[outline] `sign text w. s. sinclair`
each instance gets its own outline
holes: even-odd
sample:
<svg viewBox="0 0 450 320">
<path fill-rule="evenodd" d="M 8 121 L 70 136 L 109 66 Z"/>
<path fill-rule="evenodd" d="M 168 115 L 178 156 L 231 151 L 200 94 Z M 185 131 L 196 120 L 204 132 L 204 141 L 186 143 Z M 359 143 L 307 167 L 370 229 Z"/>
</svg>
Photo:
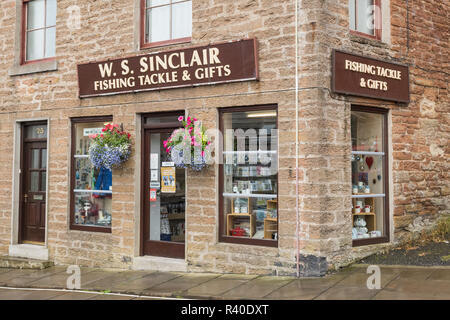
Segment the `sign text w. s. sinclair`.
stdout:
<svg viewBox="0 0 450 320">
<path fill-rule="evenodd" d="M 134 92 L 154 90 L 229 82 L 252 80 L 258 80 L 257 52 L 255 39 L 250 39 L 232 42 L 178 50 L 174 51 L 161 52 L 138 56 L 106 61 L 78 65 L 79 97 L 85 97 Z"/>
</svg>

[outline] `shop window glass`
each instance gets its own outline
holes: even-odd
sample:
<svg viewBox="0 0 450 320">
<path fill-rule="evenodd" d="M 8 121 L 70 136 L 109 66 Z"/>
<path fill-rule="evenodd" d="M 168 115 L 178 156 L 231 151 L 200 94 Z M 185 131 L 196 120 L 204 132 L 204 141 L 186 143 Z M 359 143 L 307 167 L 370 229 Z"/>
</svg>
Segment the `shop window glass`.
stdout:
<svg viewBox="0 0 450 320">
<path fill-rule="evenodd" d="M 192 34 L 192 0 L 142 0 L 144 9 L 143 17 L 144 27 L 144 41 L 143 46 L 147 45 L 151 46 L 151 45 L 183 41 L 189 41 Z"/>
<path fill-rule="evenodd" d="M 56 28 L 56 0 L 31 0 L 29 1 L 24 1 L 24 4 L 26 12 L 26 18 L 24 22 L 25 34 L 25 61 L 31 61 L 54 57 L 55 56 Z"/>
<path fill-rule="evenodd" d="M 104 123 L 112 120 L 110 119 L 102 119 L 95 121 L 73 123 L 73 147 L 72 163 L 73 170 L 72 177 L 73 181 L 72 200 L 72 228 L 75 226 L 88 227 L 111 228 L 112 197 L 112 170 L 104 168 L 95 168 L 91 163 L 89 156 L 89 149 L 91 142 L 89 135 L 96 133 L 101 133 Z"/>
<path fill-rule="evenodd" d="M 223 150 L 222 179 L 221 237 L 223 241 L 241 241 L 251 244 L 259 244 L 263 245 L 271 242 L 276 244 L 278 237 L 278 192 L 277 113 L 276 109 L 268 109 L 247 111 L 240 109 L 231 111 L 224 110 L 221 114 L 222 132 L 224 136 Z"/>
<path fill-rule="evenodd" d="M 387 196 L 386 183 L 387 179 L 386 172 L 386 146 L 384 142 L 386 131 L 386 114 L 381 113 L 358 111 L 353 110 L 351 116 L 352 152 L 351 158 L 352 170 L 352 215 L 353 221 L 352 240 L 371 239 L 376 238 L 381 239 L 386 237 L 388 231 L 386 226 L 387 218 L 386 206 L 387 202 Z"/>
</svg>

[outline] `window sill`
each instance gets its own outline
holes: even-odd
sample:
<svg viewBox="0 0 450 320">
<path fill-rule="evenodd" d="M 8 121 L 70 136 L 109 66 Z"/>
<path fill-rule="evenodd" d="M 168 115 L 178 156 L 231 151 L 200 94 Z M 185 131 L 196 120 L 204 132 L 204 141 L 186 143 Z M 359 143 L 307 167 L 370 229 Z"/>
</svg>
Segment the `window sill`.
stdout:
<svg viewBox="0 0 450 320">
<path fill-rule="evenodd" d="M 383 42 L 382 40 L 370 35 L 350 30 L 349 35 L 350 41 L 351 41 L 363 44 L 368 44 L 376 47 L 387 48 L 389 47 L 387 43 Z"/>
<path fill-rule="evenodd" d="M 387 243 L 389 242 L 389 240 L 388 236 L 384 236 L 382 237 L 373 238 L 357 239 L 352 239 L 352 247 L 357 247 L 371 245 Z"/>
<path fill-rule="evenodd" d="M 94 226 L 76 225 L 71 225 L 70 228 L 70 230 L 83 231 L 89 232 L 104 233 L 112 233 L 111 228 L 112 227 L 98 227 Z"/>
<path fill-rule="evenodd" d="M 192 39 L 191 37 L 186 37 L 188 38 L 183 38 L 172 40 L 162 41 L 158 42 L 148 43 L 141 44 L 141 50 L 146 49 L 154 48 L 159 47 L 174 45 L 179 44 L 190 43 Z"/>
<path fill-rule="evenodd" d="M 56 59 L 52 59 L 50 60 L 45 60 L 27 63 L 28 64 L 17 65 L 13 65 L 8 71 L 8 75 L 11 76 L 17 76 L 29 74 L 47 72 L 52 71 L 56 71 L 58 68 L 58 64 Z"/>
<path fill-rule="evenodd" d="M 278 240 L 258 239 L 253 239 L 241 237 L 225 236 L 219 236 L 219 242 L 222 243 L 230 243 L 243 245 L 247 245 L 265 247 L 273 247 L 277 248 L 278 246 Z"/>
</svg>

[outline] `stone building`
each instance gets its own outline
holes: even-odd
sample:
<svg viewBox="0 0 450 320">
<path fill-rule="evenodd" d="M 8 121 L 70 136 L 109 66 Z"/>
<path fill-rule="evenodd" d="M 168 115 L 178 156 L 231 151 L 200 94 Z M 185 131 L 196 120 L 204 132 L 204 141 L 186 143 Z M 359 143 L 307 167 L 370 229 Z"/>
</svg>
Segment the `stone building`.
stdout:
<svg viewBox="0 0 450 320">
<path fill-rule="evenodd" d="M 418 216 L 433 220 L 449 212 L 449 166 L 448 19 L 449 5 L 446 1 L 356 0 L 278 0 L 147 0 L 3 0 L 0 4 L 0 41 L 2 49 L 0 93 L 0 255 L 50 260 L 56 264 L 102 267 L 231 273 L 319 275 L 401 241 L 407 226 Z M 200 171 L 175 168 L 161 145 L 187 116 L 198 118 L 206 129 L 220 128 L 232 145 L 213 139 L 218 162 Z M 120 169 L 94 168 L 89 160 L 90 134 L 99 133 L 105 122 L 118 124 L 131 135 L 132 154 Z M 233 147 L 239 137 L 225 134 L 225 130 L 254 130 L 259 144 L 256 149 L 249 149 L 250 133 L 242 149 Z M 273 130 L 265 150 L 260 143 L 263 130 Z M 270 154 L 270 165 L 262 163 L 261 156 Z M 176 179 L 171 186 L 164 183 L 169 176 Z"/>
</svg>

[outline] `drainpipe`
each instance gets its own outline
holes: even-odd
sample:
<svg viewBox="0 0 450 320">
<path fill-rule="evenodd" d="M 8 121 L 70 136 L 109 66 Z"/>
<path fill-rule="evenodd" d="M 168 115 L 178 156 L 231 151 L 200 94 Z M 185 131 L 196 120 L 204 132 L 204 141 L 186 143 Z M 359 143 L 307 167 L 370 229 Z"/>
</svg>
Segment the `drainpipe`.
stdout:
<svg viewBox="0 0 450 320">
<path fill-rule="evenodd" d="M 295 173 L 296 177 L 296 257 L 297 277 L 300 277 L 300 261 L 299 254 L 300 256 L 299 243 L 300 239 L 299 234 L 300 229 L 299 212 L 299 178 L 298 174 L 299 168 L 299 139 L 298 135 L 299 125 L 299 118 L 298 114 L 299 108 L 299 104 L 298 100 L 299 98 L 299 73 L 298 69 L 299 65 L 298 60 L 299 59 L 298 54 L 298 3 L 302 0 L 294 0 L 295 4 L 295 107 L 296 113 L 295 117 L 296 121 L 296 136 L 295 149 L 296 169 Z"/>
</svg>

